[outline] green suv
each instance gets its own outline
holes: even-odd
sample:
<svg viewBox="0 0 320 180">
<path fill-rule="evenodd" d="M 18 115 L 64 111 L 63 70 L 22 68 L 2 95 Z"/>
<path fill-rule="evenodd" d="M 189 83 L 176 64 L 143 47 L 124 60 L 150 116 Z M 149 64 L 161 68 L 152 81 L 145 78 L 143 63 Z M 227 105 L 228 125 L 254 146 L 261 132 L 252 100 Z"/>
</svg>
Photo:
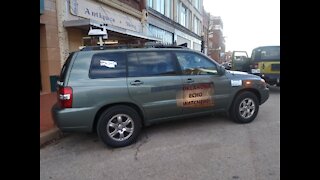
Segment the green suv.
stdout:
<svg viewBox="0 0 320 180">
<path fill-rule="evenodd" d="M 181 119 L 197 115 L 209 114 L 218 111 L 226 111 L 229 117 L 237 123 L 249 123 L 256 118 L 259 108 L 269 97 L 269 91 L 264 80 L 257 76 L 246 73 L 226 70 L 216 62 L 203 54 L 183 47 L 176 46 L 154 46 L 141 48 L 126 48 L 88 47 L 70 54 L 63 67 L 57 84 L 58 102 L 52 108 L 52 115 L 58 127 L 64 132 L 92 132 L 96 131 L 101 140 L 107 145 L 117 147 L 129 145 L 137 139 L 142 126 L 147 126 L 151 124 L 176 119 Z"/>
</svg>

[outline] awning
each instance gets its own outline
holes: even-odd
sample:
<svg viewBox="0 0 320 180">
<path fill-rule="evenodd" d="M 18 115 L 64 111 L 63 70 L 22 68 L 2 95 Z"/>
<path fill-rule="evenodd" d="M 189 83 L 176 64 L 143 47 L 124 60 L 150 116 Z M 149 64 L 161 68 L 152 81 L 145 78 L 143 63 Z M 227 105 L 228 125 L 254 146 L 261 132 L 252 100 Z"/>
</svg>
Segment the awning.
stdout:
<svg viewBox="0 0 320 180">
<path fill-rule="evenodd" d="M 67 28 L 68 27 L 75 27 L 80 28 L 86 30 L 88 30 L 90 26 L 92 26 L 101 27 L 101 23 L 98 22 L 90 19 L 80 19 L 78 20 L 71 20 L 65 21 L 63 22 L 63 26 Z M 161 41 L 161 39 L 156 38 L 147 36 L 140 33 L 125 29 L 109 25 L 105 27 L 107 28 L 105 29 L 112 31 L 135 37 L 152 41 Z"/>
</svg>

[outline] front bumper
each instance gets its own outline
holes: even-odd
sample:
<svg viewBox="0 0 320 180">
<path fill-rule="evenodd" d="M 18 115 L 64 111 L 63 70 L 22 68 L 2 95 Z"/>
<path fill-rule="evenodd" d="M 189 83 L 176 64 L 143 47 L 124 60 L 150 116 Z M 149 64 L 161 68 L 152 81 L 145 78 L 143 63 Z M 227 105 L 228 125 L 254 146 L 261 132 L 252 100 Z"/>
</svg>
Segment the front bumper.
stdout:
<svg viewBox="0 0 320 180">
<path fill-rule="evenodd" d="M 265 79 L 265 81 L 269 84 L 273 85 L 274 84 L 280 84 L 280 74 L 261 74 L 260 77 L 264 79 Z"/>
<path fill-rule="evenodd" d="M 264 103 L 268 100 L 269 96 L 269 88 L 265 87 L 267 88 L 265 88 L 262 90 L 260 90 L 260 94 L 261 96 L 260 101 L 260 105 Z"/>
</svg>

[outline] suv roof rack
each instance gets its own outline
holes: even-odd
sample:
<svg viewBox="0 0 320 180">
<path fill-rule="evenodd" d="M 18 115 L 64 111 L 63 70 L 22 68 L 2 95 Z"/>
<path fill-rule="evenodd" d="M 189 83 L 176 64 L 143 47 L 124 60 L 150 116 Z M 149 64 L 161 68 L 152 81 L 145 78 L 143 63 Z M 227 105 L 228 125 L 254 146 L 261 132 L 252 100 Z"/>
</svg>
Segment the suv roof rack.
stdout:
<svg viewBox="0 0 320 180">
<path fill-rule="evenodd" d="M 113 49 L 122 49 L 139 48 L 188 48 L 184 46 L 172 45 L 154 44 L 149 44 L 145 45 L 141 44 L 122 44 L 120 45 L 113 45 L 95 46 L 87 46 L 81 49 L 80 51 L 100 50 Z"/>
</svg>

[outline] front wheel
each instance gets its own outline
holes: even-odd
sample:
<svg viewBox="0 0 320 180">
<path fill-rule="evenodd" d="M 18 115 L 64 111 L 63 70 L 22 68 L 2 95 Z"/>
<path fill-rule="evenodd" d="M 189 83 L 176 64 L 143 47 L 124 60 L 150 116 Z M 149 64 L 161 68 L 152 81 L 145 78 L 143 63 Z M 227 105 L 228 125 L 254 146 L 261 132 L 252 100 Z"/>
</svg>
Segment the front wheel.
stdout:
<svg viewBox="0 0 320 180">
<path fill-rule="evenodd" d="M 133 143 L 136 139 L 141 129 L 141 119 L 138 113 L 133 108 L 123 105 L 119 105 L 109 108 L 102 113 L 99 119 L 97 126 L 97 132 L 100 139 L 107 145 L 114 147 L 121 147 L 129 145 Z"/>
<path fill-rule="evenodd" d="M 248 123 L 253 121 L 256 117 L 259 110 L 259 105 L 257 96 L 251 92 L 243 92 L 241 93 L 235 97 L 235 99 L 229 111 L 231 119 L 236 122 L 239 123 Z"/>
</svg>

